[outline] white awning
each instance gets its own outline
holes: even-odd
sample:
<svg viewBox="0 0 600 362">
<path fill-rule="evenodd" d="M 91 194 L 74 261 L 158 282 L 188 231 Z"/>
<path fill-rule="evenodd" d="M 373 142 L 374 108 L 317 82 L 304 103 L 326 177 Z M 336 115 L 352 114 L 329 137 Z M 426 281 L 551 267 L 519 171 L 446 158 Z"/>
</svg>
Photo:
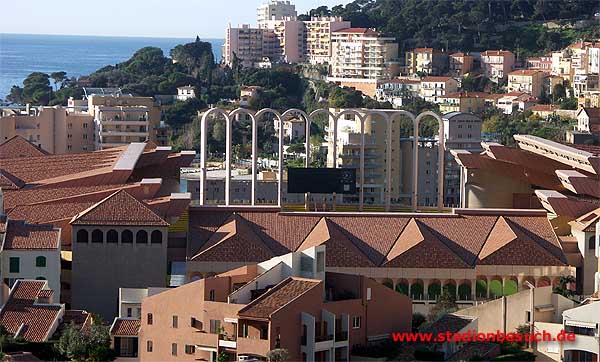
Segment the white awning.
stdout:
<svg viewBox="0 0 600 362">
<path fill-rule="evenodd" d="M 597 328 L 597 324 L 595 323 L 578 321 L 570 320 L 565 320 L 565 325 L 577 327 L 588 328 L 594 329 Z"/>
</svg>

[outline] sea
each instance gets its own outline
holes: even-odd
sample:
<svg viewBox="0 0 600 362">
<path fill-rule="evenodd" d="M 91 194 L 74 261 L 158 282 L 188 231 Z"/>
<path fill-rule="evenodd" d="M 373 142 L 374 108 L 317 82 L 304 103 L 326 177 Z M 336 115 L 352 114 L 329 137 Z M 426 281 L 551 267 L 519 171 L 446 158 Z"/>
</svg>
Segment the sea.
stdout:
<svg viewBox="0 0 600 362">
<path fill-rule="evenodd" d="M 167 57 L 171 49 L 180 44 L 184 44 L 195 40 L 195 36 L 188 38 L 119 37 L 95 36 L 47 35 L 13 34 L 0 33 L 0 100 L 5 98 L 13 85 L 21 86 L 24 79 L 32 72 L 43 72 L 49 74 L 56 71 L 65 71 L 68 77 L 87 75 L 102 67 L 122 62 L 130 58 L 138 49 L 148 46 L 160 47 Z M 211 43 L 216 62 L 221 61 L 221 47 L 224 39 L 200 39 Z"/>
</svg>

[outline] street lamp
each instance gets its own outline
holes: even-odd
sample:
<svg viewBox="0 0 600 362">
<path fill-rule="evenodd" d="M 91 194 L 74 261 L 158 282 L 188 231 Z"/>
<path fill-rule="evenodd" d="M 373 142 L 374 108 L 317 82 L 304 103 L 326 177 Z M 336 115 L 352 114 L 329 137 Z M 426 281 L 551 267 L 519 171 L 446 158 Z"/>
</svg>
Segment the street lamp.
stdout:
<svg viewBox="0 0 600 362">
<path fill-rule="evenodd" d="M 534 315 L 535 311 L 534 304 L 534 292 L 535 286 L 527 280 L 524 283 L 526 287 L 530 288 L 530 316 L 529 327 L 530 337 L 534 334 Z M 528 346 L 533 349 L 533 341 L 529 337 Z"/>
</svg>

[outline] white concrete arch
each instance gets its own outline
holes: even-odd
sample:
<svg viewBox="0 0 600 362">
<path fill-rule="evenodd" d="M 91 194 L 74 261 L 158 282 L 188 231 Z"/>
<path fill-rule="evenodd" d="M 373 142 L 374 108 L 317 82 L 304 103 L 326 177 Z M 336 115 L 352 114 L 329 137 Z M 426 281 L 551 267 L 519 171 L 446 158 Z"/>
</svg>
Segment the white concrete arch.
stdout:
<svg viewBox="0 0 600 362">
<path fill-rule="evenodd" d="M 381 116 L 386 124 L 386 175 L 385 198 L 385 210 L 389 211 L 391 207 L 391 175 L 392 153 L 392 121 L 390 115 L 384 111 L 378 110 L 368 110 L 366 113 L 366 117 L 372 116 L 376 115 Z M 364 168 L 364 146 L 360 148 L 362 153 L 360 162 L 361 164 L 361 185 L 364 185 L 364 178 L 363 174 Z"/>
<path fill-rule="evenodd" d="M 418 131 L 418 124 L 416 120 L 416 116 L 411 112 L 404 110 L 395 110 L 390 118 L 390 127 L 395 120 L 399 120 L 401 116 L 408 117 L 411 121 L 413 125 L 413 134 L 415 135 L 415 139 L 417 139 Z M 413 184 L 412 204 L 412 210 L 415 211 L 417 210 L 417 205 L 416 192 Z M 416 166 L 418 159 L 414 156 L 418 154 L 413 146 L 413 164 Z M 388 175 L 391 175 L 391 162 L 389 162 L 387 166 L 388 168 Z M 414 176 L 413 183 L 416 181 L 417 176 Z M 392 182 L 388 178 L 388 183 Z M 386 207 L 388 202 L 386 198 Z M 415 170 L 413 170 L 414 174 L 416 174 Z"/>
<path fill-rule="evenodd" d="M 230 176 L 231 158 L 231 121 L 228 114 L 224 110 L 217 108 L 211 108 L 202 115 L 201 122 L 201 154 L 200 165 L 201 169 L 200 190 L 200 205 L 204 205 L 205 201 L 206 173 L 206 166 L 207 134 L 207 123 L 209 115 L 221 116 L 225 119 L 226 125 L 226 173 Z M 225 204 L 229 206 L 229 199 L 230 177 L 225 178 Z"/>
<path fill-rule="evenodd" d="M 418 133 L 420 121 L 425 117 L 429 116 L 433 117 L 438 121 L 439 129 L 438 154 L 438 198 L 437 207 L 439 212 L 443 209 L 444 181 L 445 145 L 444 125 L 443 120 L 439 115 L 431 111 L 424 111 L 418 115 L 414 121 L 415 139 L 413 146 L 414 159 L 413 176 L 413 210 L 417 210 L 418 182 Z"/>
<path fill-rule="evenodd" d="M 256 194 L 257 172 L 257 122 L 253 112 L 249 110 L 242 108 L 238 108 L 228 113 L 232 123 L 235 117 L 240 114 L 245 114 L 249 115 L 251 119 L 252 147 L 252 156 L 251 165 L 252 169 L 251 190 L 251 204 L 253 207 L 256 203 Z M 226 177 L 231 178 L 228 171 Z"/>
<path fill-rule="evenodd" d="M 279 130 L 278 139 L 278 207 L 282 207 L 282 203 L 283 193 L 282 189 L 283 181 L 283 138 L 282 115 L 277 111 L 271 108 L 265 108 L 258 111 L 254 116 L 257 121 L 261 120 L 263 116 L 269 113 L 273 114 L 277 118 L 280 125 Z M 255 192 L 255 190 L 252 191 Z"/>
<path fill-rule="evenodd" d="M 305 167 L 310 167 L 310 130 L 312 122 L 312 118 L 305 112 L 301 110 L 296 108 L 292 108 L 285 111 L 281 116 L 281 121 L 284 122 L 289 117 L 295 115 L 299 115 L 303 117 L 305 122 L 305 153 L 306 151 Z M 283 123 L 280 123 L 280 129 L 284 128 L 283 127 Z"/>
</svg>

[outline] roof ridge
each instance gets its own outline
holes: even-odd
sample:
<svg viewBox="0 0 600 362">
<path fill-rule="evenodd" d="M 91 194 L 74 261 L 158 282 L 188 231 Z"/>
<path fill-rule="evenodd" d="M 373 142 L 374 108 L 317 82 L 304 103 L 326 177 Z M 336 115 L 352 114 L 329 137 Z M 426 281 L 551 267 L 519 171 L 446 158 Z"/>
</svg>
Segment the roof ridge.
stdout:
<svg viewBox="0 0 600 362">
<path fill-rule="evenodd" d="M 506 218 L 505 219 L 503 215 L 499 216 L 487 235 L 485 240 L 477 256 L 481 260 L 482 260 L 493 254 L 493 253 L 514 241 L 518 237 Z M 497 245 L 491 246 L 490 243 L 491 243 L 490 238 L 493 232 L 498 228 L 504 227 L 502 225 L 508 228 L 513 237 L 509 240 L 501 240 L 501 245 Z"/>
<path fill-rule="evenodd" d="M 396 237 L 393 243 L 386 254 L 383 261 L 382 261 L 381 265 L 386 264 L 401 255 L 405 252 L 409 250 L 424 240 L 424 236 L 421 231 L 414 217 L 411 218 Z M 409 227 L 416 227 L 418 232 L 422 239 L 418 241 L 408 248 L 392 256 L 393 251 L 397 252 L 396 248 L 397 249 L 401 249 L 403 247 L 399 243 L 400 238 Z"/>
<path fill-rule="evenodd" d="M 528 231 L 523 229 L 520 225 L 514 222 L 507 218 L 506 222 L 510 225 L 513 232 L 518 233 L 540 247 L 546 252 L 561 262 L 567 264 L 566 258 L 562 249 L 562 247 L 559 240 L 558 246 L 554 246 L 562 251 L 563 258 L 556 254 L 546 246 L 539 241 L 541 240 L 537 240 L 534 237 L 530 236 Z M 544 238 L 541 241 L 547 242 Z M 547 223 L 549 221 L 546 219 Z"/>
<path fill-rule="evenodd" d="M 380 265 L 380 262 L 377 262 L 371 259 L 371 257 L 360 248 L 353 239 L 346 234 L 348 233 L 354 235 L 349 232 L 344 228 L 338 224 L 326 217 L 326 221 L 330 237 L 331 239 L 331 233 L 328 228 L 331 227 L 331 229 L 336 231 L 342 235 L 344 239 L 348 241 L 352 247 L 354 247 L 356 252 L 363 256 L 374 266 Z M 357 236 L 354 238 L 358 240 Z"/>
<path fill-rule="evenodd" d="M 471 263 L 463 258 L 462 256 L 455 251 L 455 246 L 462 247 L 447 237 L 441 234 L 436 230 L 434 230 L 424 223 L 419 220 L 416 220 L 417 224 L 425 228 L 425 232 L 429 234 L 437 240 L 462 261 L 466 266 L 471 266 Z M 447 241 L 453 244 L 449 245 Z M 424 235 L 425 239 L 428 236 Z M 422 234 L 424 232 L 421 230 Z"/>
<path fill-rule="evenodd" d="M 328 236 L 329 239 L 331 236 L 327 227 L 327 218 L 324 216 L 322 216 L 317 223 L 314 224 L 311 228 L 309 232 L 305 235 L 303 239 L 299 244 L 294 251 L 296 252 L 299 251 L 307 249 L 308 247 L 305 248 L 303 247 L 307 240 L 315 230 L 318 227 L 323 223 L 325 223 L 325 228 L 327 232 Z M 326 241 L 326 240 L 318 244 L 319 245 Z"/>
</svg>

